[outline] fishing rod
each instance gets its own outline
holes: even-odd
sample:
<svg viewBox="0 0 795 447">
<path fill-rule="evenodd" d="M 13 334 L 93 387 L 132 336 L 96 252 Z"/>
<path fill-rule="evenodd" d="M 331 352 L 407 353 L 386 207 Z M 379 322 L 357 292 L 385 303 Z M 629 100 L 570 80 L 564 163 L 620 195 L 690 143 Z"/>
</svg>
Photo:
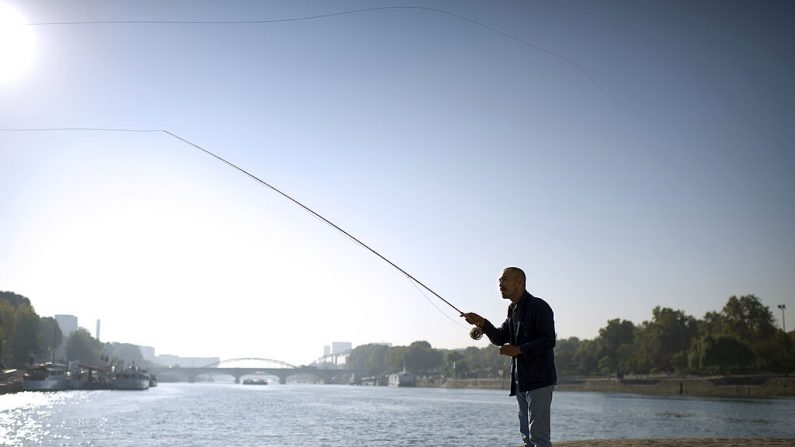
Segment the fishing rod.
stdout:
<svg viewBox="0 0 795 447">
<path fill-rule="evenodd" d="M 177 135 L 167 130 L 161 130 L 165 133 L 176 139 L 181 141 L 209 155 L 244 174 L 282 196 L 337 230 L 393 267 L 410 279 L 410 280 L 419 285 L 443 302 L 459 313 L 460 316 L 465 316 L 463 312 L 439 294 L 402 268 L 380 253 L 350 233 L 291 196 L 267 182 L 261 179 L 248 171 L 203 147 Z M 483 333 L 481 329 L 477 327 L 473 327 L 470 331 L 470 337 L 478 341 L 482 337 Z"/>
<path fill-rule="evenodd" d="M 456 311 L 461 316 L 465 316 L 463 312 L 431 288 L 383 255 L 350 233 L 291 196 L 248 171 L 211 151 L 195 143 L 164 129 L 141 129 L 73 127 L 69 128 L 38 128 L 16 129 L 0 129 L 5 132 L 66 131 L 93 131 L 116 132 L 140 132 L 163 133 L 188 145 L 218 160 L 240 172 L 282 196 L 340 232 L 384 261 L 430 293 Z M 470 332 L 471 338 L 478 340 L 482 337 L 483 333 L 479 327 L 473 327 Z"/>
</svg>

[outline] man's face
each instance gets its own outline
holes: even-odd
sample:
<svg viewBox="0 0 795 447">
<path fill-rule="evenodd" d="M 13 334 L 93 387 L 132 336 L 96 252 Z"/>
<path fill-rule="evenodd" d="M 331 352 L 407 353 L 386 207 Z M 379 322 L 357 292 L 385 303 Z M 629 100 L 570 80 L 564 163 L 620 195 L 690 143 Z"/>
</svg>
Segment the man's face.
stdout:
<svg viewBox="0 0 795 447">
<path fill-rule="evenodd" d="M 503 298 L 508 299 L 513 299 L 519 297 L 523 292 L 524 286 L 519 275 L 512 271 L 511 270 L 504 271 L 499 279 L 499 286 Z"/>
</svg>

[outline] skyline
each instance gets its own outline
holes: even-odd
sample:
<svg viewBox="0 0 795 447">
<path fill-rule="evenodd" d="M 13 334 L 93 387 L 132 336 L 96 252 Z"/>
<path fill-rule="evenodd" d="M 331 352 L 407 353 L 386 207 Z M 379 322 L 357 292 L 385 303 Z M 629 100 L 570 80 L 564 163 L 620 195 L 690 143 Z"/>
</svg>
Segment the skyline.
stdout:
<svg viewBox="0 0 795 447">
<path fill-rule="evenodd" d="M 93 332 L 90 328 L 80 325 L 80 320 L 79 316 L 66 314 L 59 314 L 55 315 L 39 315 L 39 317 L 71 317 L 75 319 L 76 323 L 76 329 L 82 329 L 86 331 L 99 341 L 103 343 L 128 343 L 130 342 L 119 340 L 106 341 L 99 338 L 100 324 L 101 320 L 97 320 L 95 328 Z M 301 365 L 309 365 L 322 358 L 340 353 L 334 351 L 336 345 L 351 345 L 351 342 L 330 341 L 329 344 L 322 346 L 323 354 L 315 356 L 310 360 L 304 362 L 300 362 Z M 154 356 L 151 358 L 164 357 L 197 358 L 193 356 L 187 356 L 174 352 L 158 352 L 157 346 L 147 346 L 139 345 L 140 348 L 145 348 L 151 351 L 149 355 Z M 779 304 L 777 312 L 772 306 L 767 306 L 773 315 L 773 320 L 779 329 L 784 330 L 783 321 L 777 317 L 780 312 L 783 318 L 786 307 L 783 310 Z M 393 346 L 393 343 L 386 341 L 372 341 L 356 345 L 352 345 L 352 348 L 359 346 L 371 344 L 381 344 Z M 242 360 L 240 359 L 222 358 L 213 354 L 208 354 L 201 357 L 219 358 L 221 361 L 234 360 Z M 149 360 L 146 353 L 142 350 L 141 352 L 145 359 Z M 244 360 L 253 360 L 249 356 L 241 359 Z M 57 324 L 63 329 L 60 319 Z M 464 349 L 463 347 L 459 348 L 454 347 L 450 349 Z M 642 322 L 631 322 L 636 325 Z M 698 319 L 699 316 L 689 315 Z M 721 310 L 717 309 L 714 311 L 718 312 Z M 280 359 L 269 359 L 278 361 Z"/>
<path fill-rule="evenodd" d="M 507 1 L 496 6 L 470 1 L 405 2 L 401 7 L 381 1 L 357 1 L 112 3 L 82 0 L 65 5 L 56 1 L 4 1 L 20 12 L 33 39 L 22 74 L 0 81 L 0 129 L 84 128 L 163 129 L 218 154 L 289 194 L 363 241 L 460 308 L 500 323 L 508 303 L 499 297 L 497 279 L 504 266 L 519 266 L 527 272 L 529 292 L 551 303 L 559 337 L 594 338 L 609 319 L 648 320 L 655 305 L 679 309 L 697 318 L 720 309 L 729 297 L 754 294 L 773 310 L 779 303 L 795 309 L 795 86 L 793 4 L 773 1 L 758 5 L 739 1 L 574 3 Z M 302 363 L 327 339 L 404 344 L 420 339 L 442 349 L 488 345 L 468 339 L 468 327 L 450 307 L 418 288 L 396 270 L 290 202 L 180 140 L 162 132 L 24 131 L 0 131 L 0 288 L 29 297 L 40 315 L 68 314 L 103 322 L 103 337 L 190 356 L 258 356 Z"/>
</svg>

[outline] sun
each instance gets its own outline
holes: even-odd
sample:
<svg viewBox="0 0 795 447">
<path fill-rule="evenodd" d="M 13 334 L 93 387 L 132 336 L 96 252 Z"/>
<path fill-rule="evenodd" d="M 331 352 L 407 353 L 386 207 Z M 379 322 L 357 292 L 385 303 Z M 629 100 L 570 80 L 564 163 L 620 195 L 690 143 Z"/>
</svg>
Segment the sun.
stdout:
<svg viewBox="0 0 795 447">
<path fill-rule="evenodd" d="M 0 84 L 5 84 L 20 79 L 29 69 L 33 62 L 35 50 L 35 38 L 34 33 L 30 26 L 26 25 L 26 21 L 22 14 L 10 4 L 0 0 Z"/>
</svg>

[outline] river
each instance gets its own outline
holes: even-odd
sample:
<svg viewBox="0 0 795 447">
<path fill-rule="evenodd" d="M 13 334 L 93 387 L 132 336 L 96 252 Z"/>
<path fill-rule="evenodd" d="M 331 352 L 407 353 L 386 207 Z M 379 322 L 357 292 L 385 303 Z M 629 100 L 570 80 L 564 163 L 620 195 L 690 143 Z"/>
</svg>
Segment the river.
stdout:
<svg viewBox="0 0 795 447">
<path fill-rule="evenodd" d="M 504 391 L 425 388 L 361 387 L 337 385 L 255 385 L 166 383 L 145 391 L 72 391 L 41 393 L 25 392 L 0 396 L 0 446 L 279 446 L 514 446 L 519 444 L 515 400 Z M 555 392 L 553 400 L 553 441 L 588 439 L 689 437 L 795 437 L 795 399 L 720 399 L 570 392 Z"/>
</svg>

